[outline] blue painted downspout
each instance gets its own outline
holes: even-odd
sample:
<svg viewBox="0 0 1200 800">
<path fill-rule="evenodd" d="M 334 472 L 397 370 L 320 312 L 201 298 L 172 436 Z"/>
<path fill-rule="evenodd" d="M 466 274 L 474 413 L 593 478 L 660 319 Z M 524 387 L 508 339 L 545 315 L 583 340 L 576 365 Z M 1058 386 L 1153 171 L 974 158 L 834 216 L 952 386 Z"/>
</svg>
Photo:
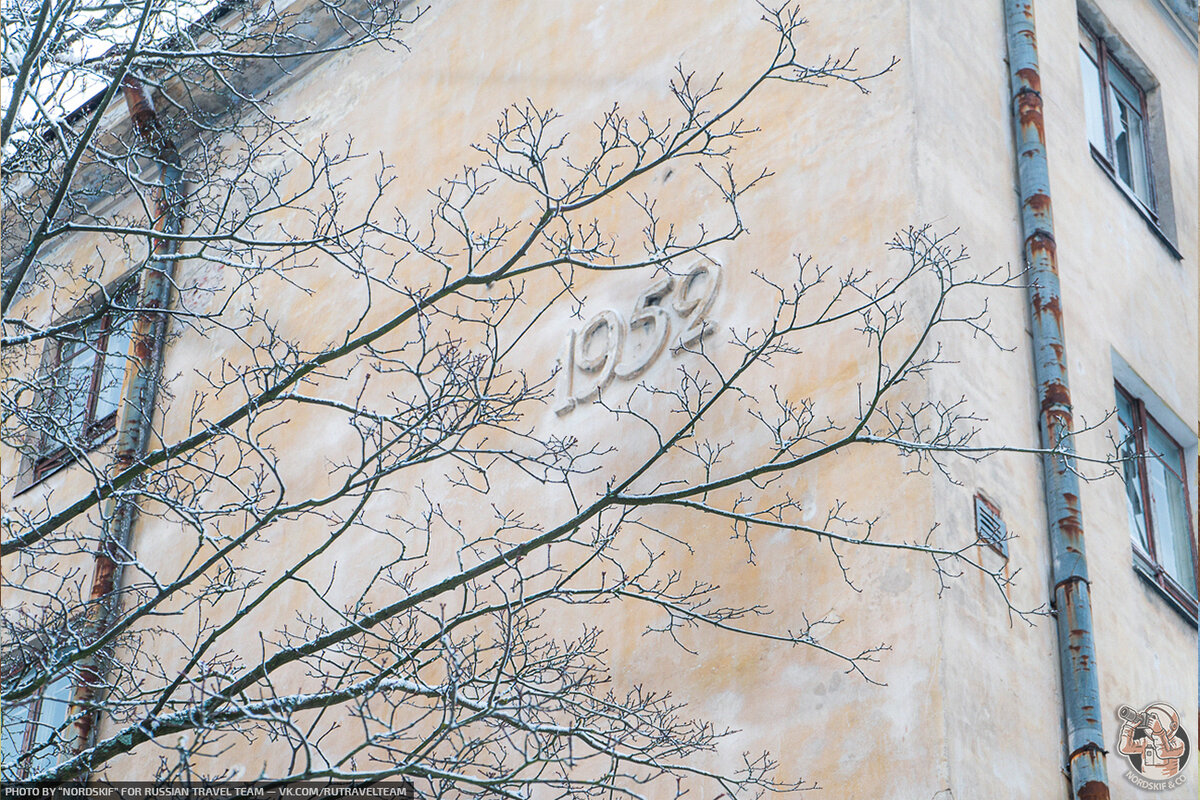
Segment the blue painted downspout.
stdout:
<svg viewBox="0 0 1200 800">
<path fill-rule="evenodd" d="M 1073 797 L 1079 800 L 1105 800 L 1109 799 L 1085 547 L 1072 439 L 1073 423 L 1047 163 L 1036 33 L 1032 0 L 1004 0 L 1025 264 L 1028 278 L 1036 385 L 1042 448 L 1052 452 L 1042 456 L 1045 494 L 1052 559 L 1053 599 L 1056 615 L 1066 735 L 1066 761 Z"/>
<path fill-rule="evenodd" d="M 125 75 L 121 87 L 134 129 L 160 171 L 160 184 L 155 190 L 157 225 L 166 236 L 155 238 L 142 280 L 125 369 L 122 408 L 110 476 L 118 474 L 146 455 L 151 438 L 151 424 L 157 401 L 171 290 L 185 208 L 184 178 L 178 148 L 164 127 L 142 82 L 130 73 Z M 95 558 L 90 594 L 92 637 L 103 635 L 120 616 L 122 566 L 128 561 L 133 526 L 138 510 L 137 482 L 129 490 L 109 496 L 103 515 L 109 524 Z M 105 667 L 100 653 L 82 660 L 69 714 L 76 718 L 70 749 L 75 755 L 93 745 L 99 721 L 97 695 L 103 688 Z"/>
</svg>

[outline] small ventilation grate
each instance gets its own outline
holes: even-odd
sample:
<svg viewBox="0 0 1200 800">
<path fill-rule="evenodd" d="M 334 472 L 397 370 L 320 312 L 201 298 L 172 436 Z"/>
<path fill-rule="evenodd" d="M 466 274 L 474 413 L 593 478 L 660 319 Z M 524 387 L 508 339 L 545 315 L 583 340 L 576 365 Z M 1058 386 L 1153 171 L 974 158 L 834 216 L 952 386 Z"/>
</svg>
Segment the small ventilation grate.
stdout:
<svg viewBox="0 0 1200 800">
<path fill-rule="evenodd" d="M 1008 536 L 1006 527 L 1000 515 L 999 509 L 980 495 L 975 495 L 975 508 L 976 530 L 978 539 L 992 548 L 1004 557 L 1008 558 L 1008 549 L 1007 542 Z"/>
</svg>

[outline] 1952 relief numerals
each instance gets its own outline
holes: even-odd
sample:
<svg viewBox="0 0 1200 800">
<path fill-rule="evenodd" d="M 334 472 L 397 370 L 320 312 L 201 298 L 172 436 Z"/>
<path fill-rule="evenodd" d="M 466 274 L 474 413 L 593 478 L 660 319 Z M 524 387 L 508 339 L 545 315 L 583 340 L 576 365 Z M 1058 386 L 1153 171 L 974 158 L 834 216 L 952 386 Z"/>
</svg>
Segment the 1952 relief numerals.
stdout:
<svg viewBox="0 0 1200 800">
<path fill-rule="evenodd" d="M 591 399 L 615 377 L 624 380 L 634 379 L 660 357 L 670 341 L 672 353 L 677 354 L 713 332 L 716 328 L 708 317 L 721 283 L 721 269 L 717 263 L 699 263 L 681 277 L 667 276 L 656 281 L 638 296 L 627 319 L 612 310 L 600 310 L 578 330 L 570 330 L 559 358 L 555 410 L 560 416 L 568 413 L 578 405 Z M 672 329 L 681 331 L 672 340 Z"/>
</svg>

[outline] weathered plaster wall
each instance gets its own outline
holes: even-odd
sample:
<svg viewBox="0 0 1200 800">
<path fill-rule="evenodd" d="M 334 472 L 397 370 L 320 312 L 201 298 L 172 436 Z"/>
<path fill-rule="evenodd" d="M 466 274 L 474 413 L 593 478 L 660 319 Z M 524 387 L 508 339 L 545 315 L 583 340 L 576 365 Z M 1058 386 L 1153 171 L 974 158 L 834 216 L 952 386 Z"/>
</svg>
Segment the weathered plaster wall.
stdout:
<svg viewBox="0 0 1200 800">
<path fill-rule="evenodd" d="M 820 653 L 687 631 L 694 656 L 641 633 L 658 619 L 652 611 L 614 606 L 602 622 L 616 682 L 670 688 L 697 715 L 740 730 L 715 762 L 731 768 L 742 751 L 772 750 L 786 779 L 814 779 L 837 798 L 1053 798 L 1063 791 L 1058 666 L 1052 621 L 1042 617 L 1031 627 L 1007 613 L 1005 596 L 983 575 L 968 572 L 941 594 L 926 557 L 852 550 L 845 559 L 862 594 L 849 589 L 826 544 L 783 533 L 757 538 L 754 564 L 725 526 L 680 514 L 669 521 L 696 551 L 665 545 L 682 568 L 723 586 L 734 603 L 770 602 L 780 630 L 828 612 L 844 621 L 827 641 L 851 652 L 886 641 L 870 685 Z M 902 62 L 864 97 L 851 88 L 769 87 L 743 113 L 761 132 L 738 143 L 735 159 L 749 177 L 765 166 L 776 173 L 741 208 L 750 233 L 711 251 L 726 267 L 726 285 L 712 314 L 723 326 L 758 326 L 766 304 L 748 273 L 785 276 L 797 251 L 839 267 L 888 265 L 884 245 L 896 228 L 928 222 L 943 232 L 957 227 L 979 270 L 1021 263 L 1001 4 L 947 4 L 924 0 L 871 8 L 825 0 L 804 7 L 812 23 L 802 39 L 809 54 L 859 52 L 864 70 L 898 56 Z M 665 87 L 677 62 L 736 87 L 760 65 L 771 44 L 753 3 L 555 3 L 470 3 L 436 3 L 413 29 L 405 51 L 358 50 L 306 66 L 275 95 L 280 116 L 306 119 L 297 135 L 315 145 L 321 135 L 382 157 L 394 179 L 383 199 L 420 219 L 430 204 L 426 189 L 474 160 L 468 146 L 483 139 L 506 106 L 528 98 L 565 114 L 565 128 L 581 132 L 612 103 L 661 115 L 673 113 Z M 1196 406 L 1196 235 L 1190 224 L 1180 225 L 1181 263 L 1170 257 L 1087 154 L 1079 95 L 1074 4 L 1060 1 L 1038 5 L 1050 154 L 1077 418 L 1098 422 L 1113 405 L 1110 350 L 1117 349 L 1185 421 Z M 952 467 L 957 486 L 938 476 L 903 476 L 904 463 L 885 450 L 842 453 L 780 486 L 818 509 L 842 499 L 863 516 L 880 515 L 883 535 L 918 540 L 936 521 L 947 542 L 973 538 L 972 494 L 979 490 L 999 505 L 1012 533 L 1010 570 L 1021 570 L 1006 599 L 1019 610 L 1046 603 L 1048 562 L 1039 466 L 1033 456 L 1011 452 Z M 1195 708 L 1195 630 L 1132 574 L 1120 483 L 1107 479 L 1084 487 L 1106 731 L 1118 704 L 1162 699 Z M 964 334 L 946 342 L 957 364 L 910 391 L 954 399 L 966 393 L 982 417 L 980 443 L 1037 446 L 1024 290 L 1010 288 L 990 297 L 994 333 L 1011 353 Z M 333 269 L 297 273 L 306 292 L 279 282 L 260 295 L 282 331 L 315 343 L 339 336 L 338 319 L 366 307 L 362 286 Z M 866 362 L 856 339 L 815 341 L 799 368 L 754 377 L 760 391 L 775 383 L 792 400 L 812 396 L 827 413 L 845 413 Z M 1195 58 L 1147 17 L 1143 3 L 1104 5 L 1161 79 L 1165 108 L 1195 109 Z M 296 410 L 277 444 L 302 456 L 287 467 L 289 492 L 316 494 L 329 485 L 329 465 L 354 437 L 318 410 Z M 236 355 L 232 340 L 185 336 L 168 346 L 165 369 L 172 391 L 162 421 L 166 440 L 182 437 L 197 420 L 187 413 L 194 393 L 210 390 L 194 371 Z M 312 571 L 330 603 L 352 602 L 380 554 L 375 538 L 353 535 Z M 1196 217 L 1195 114 L 1170 114 L 1168 132 L 1177 213 L 1183 221 Z M 660 194 L 664 215 L 683 224 L 722 212 L 702 181 L 682 170 L 639 187 Z M 619 444 L 622 459 L 650 447 L 634 430 L 583 407 L 560 419 L 547 407 L 539 428 Z M 628 307 L 649 276 L 619 274 L 581 278 L 586 316 L 602 306 Z M 133 543 L 144 562 L 165 567 L 183 559 L 181 527 L 146 518 Z M 535 378 L 548 376 L 570 320 L 564 311 L 549 314 L 519 360 Z M 532 511 L 561 509 L 563 502 L 499 470 L 491 483 L 505 503 Z M 293 619 L 296 608 L 317 611 L 311 590 L 297 583 L 283 590 L 257 618 L 265 628 Z M 273 547 L 299 553 L 323 540 L 316 526 L 293 525 L 256 546 L 251 557 L 269 560 Z M 228 756 L 249 775 L 284 756 L 262 739 Z M 232 285 L 228 267 L 188 262 L 183 281 L 219 289 Z M 484 530 L 477 500 L 444 496 L 446 514 Z M 417 479 L 405 476 L 376 518 L 414 506 Z M 323 388 L 352 400 L 366 376 L 348 367 Z M 528 212 L 524 198 L 497 190 L 487 201 L 497 216 Z M 260 648 L 254 625 L 246 625 L 230 644 L 249 655 Z M 378 159 L 362 159 L 347 175 L 372 186 Z M 626 210 L 611 209 L 612 227 L 632 233 L 639 221 Z M 152 772 L 157 752 L 124 763 L 128 775 Z M 1126 797 L 1119 762 L 1109 755 L 1114 797 Z M 670 359 L 648 370 L 645 381 L 671 381 Z M 754 442 L 737 430 L 732 457 Z M 1079 450 L 1101 452 L 1102 436 L 1092 435 Z M 402 265 L 415 282 L 425 268 L 410 261 Z M 553 287 L 532 284 L 530 299 L 546 297 Z M 162 642 L 166 661 L 187 655 Z M 1162 341 L 1185 334 L 1164 358 Z M 207 413 L 214 416 L 224 399 L 213 395 Z M 564 611 L 564 631 L 582 621 Z M 349 194 L 348 211 L 366 199 Z"/>
<path fill-rule="evenodd" d="M 1195 51 L 1145 2 L 1098 4 L 1160 82 L 1181 262 L 1174 257 L 1088 153 L 1078 61 L 1078 13 L 1073 2 L 1038 2 L 1036 10 L 1047 140 L 1072 394 L 1078 426 L 1097 426 L 1077 442 L 1081 455 L 1102 458 L 1112 449 L 1107 435 L 1115 435 L 1113 351 L 1120 353 L 1191 432 L 1190 447 L 1195 448 L 1196 370 L 1196 61 Z M 920 216 L 958 224 L 980 267 L 1021 264 L 1020 225 L 1017 206 L 1001 2 L 980 8 L 914 3 L 913 49 L 916 54 Z M 941 624 L 946 642 L 946 722 L 955 797 L 971 797 L 986 785 L 990 797 L 1056 796 L 1062 789 L 1060 689 L 1052 620 L 1044 619 L 1032 630 L 1017 621 L 1010 630 L 993 597 L 956 588 L 944 603 Z M 1122 484 L 1118 478 L 1084 482 L 1081 501 L 1091 575 L 1103 723 L 1110 746 L 1108 765 L 1113 798 L 1146 796 L 1122 777 L 1129 766 L 1116 750 L 1117 708 L 1124 703 L 1141 707 L 1157 699 L 1172 703 L 1187 720 L 1196 703 L 1196 628 L 1134 572 Z M 993 329 L 1010 354 L 967 341 L 960 343 L 972 355 L 934 381 L 940 392 L 971 395 L 985 418 L 980 442 L 1030 447 L 1038 446 L 1025 292 L 1021 290 L 992 296 Z M 998 504 L 1012 533 L 1010 566 L 1021 567 L 1013 602 L 1026 608 L 1046 602 L 1050 590 L 1041 478 L 1036 460 L 1023 455 L 1001 455 L 955 471 L 963 486 L 937 485 L 939 518 L 968 530 L 973 527 L 971 496 L 977 490 Z M 1084 474 L 1100 475 L 1104 468 L 1083 463 Z M 1196 782 L 1195 763 L 1188 765 L 1188 784 Z"/>
<path fill-rule="evenodd" d="M 1148 388 L 1184 428 L 1175 433 L 1188 452 L 1192 512 L 1195 519 L 1196 410 L 1200 399 L 1194 365 L 1197 348 L 1197 112 L 1197 54 L 1158 16 L 1136 2 L 1113 2 L 1096 4 L 1154 76 L 1162 103 L 1180 260 L 1172 256 L 1133 207 L 1091 159 L 1086 150 L 1073 14 L 1069 4 L 1055 5 L 1042 38 L 1063 79 L 1045 89 L 1055 104 L 1046 136 L 1052 144 L 1050 167 L 1055 200 L 1073 393 L 1081 418 L 1099 421 L 1114 407 L 1114 352 L 1127 361 Z M 1118 730 L 1114 709 L 1125 703 L 1141 707 L 1160 699 L 1174 705 L 1186 720 L 1197 706 L 1196 629 L 1133 571 L 1124 496 L 1119 481 L 1102 481 L 1083 486 L 1081 501 L 1089 537 L 1102 709 L 1106 736 L 1115 745 Z M 1109 756 L 1114 798 L 1151 797 L 1153 793 L 1134 789 L 1123 777 L 1128 764 L 1117 754 Z M 1116 433 L 1115 420 L 1106 420 L 1086 444 L 1098 451 L 1106 446 L 1100 434 Z M 1188 785 L 1195 786 L 1199 773 L 1194 761 L 1187 766 Z"/>
<path fill-rule="evenodd" d="M 746 545 L 729 541 L 727 527 L 680 516 L 674 523 L 698 553 L 672 552 L 689 571 L 723 585 L 733 602 L 769 601 L 777 610 L 770 623 L 784 630 L 829 612 L 845 621 L 828 643 L 854 652 L 885 641 L 893 647 L 870 674 L 888 686 L 872 686 L 821 654 L 703 634 L 686 634 L 698 657 L 640 635 L 657 617 L 652 611 L 614 607 L 604 626 L 617 681 L 671 688 L 698 715 L 742 731 L 717 758 L 732 767 L 742 750 L 770 749 L 781 761 L 784 779 L 809 778 L 846 798 L 885 797 L 899 785 L 910 796 L 931 796 L 947 785 L 936 636 L 936 582 L 917 556 L 850 552 L 847 560 L 863 595 L 848 588 L 824 544 L 778 535 L 756 542 L 756 564 L 748 566 Z M 306 70 L 279 98 L 280 114 L 309 117 L 299 135 L 352 138 L 358 151 L 381 151 L 397 178 L 386 200 L 406 210 L 427 205 L 424 189 L 472 160 L 468 145 L 483 138 L 506 105 L 527 98 L 560 111 L 577 131 L 617 100 L 625 108 L 670 114 L 665 86 L 677 61 L 736 86 L 761 64 L 767 39 L 756 6 L 662 4 L 650 12 L 640 3 L 563 5 L 552 16 L 536 5 L 447 3 L 432 8 L 409 37 L 410 52 L 359 51 Z M 712 253 L 726 264 L 728 281 L 713 315 L 725 326 L 760 325 L 763 303 L 748 277 L 751 268 L 783 280 L 797 250 L 842 267 L 886 263 L 883 245 L 894 230 L 914 221 L 912 84 L 902 68 L 872 84 L 871 97 L 849 88 L 771 87 L 743 112 L 762 132 L 738 144 L 736 161 L 748 175 L 768 166 L 776 175 L 743 204 L 749 235 Z M 801 475 L 788 487 L 820 507 L 841 499 L 904 536 L 931 526 L 929 488 L 923 478 L 903 478 L 893 453 L 848 455 Z M 857 45 L 864 70 L 898 54 L 907 63 L 905 9 L 895 8 L 864 26 L 855 10 L 831 1 L 805 9 L 813 22 L 802 40 L 808 54 L 843 53 Z M 760 389 L 777 382 L 794 399 L 815 394 L 830 414 L 844 414 L 865 363 L 857 340 L 822 342 L 811 368 L 756 378 Z M 288 332 L 319 336 L 313 321 L 335 319 L 339 309 L 360 307 L 359 287 L 334 282 L 332 273 L 305 276 L 311 297 L 281 285 L 269 293 L 271 310 Z M 313 457 L 287 478 L 292 492 L 318 491 L 325 459 L 346 443 L 315 416 L 295 412 L 280 446 L 302 437 Z M 686 222 L 720 210 L 695 176 L 677 173 L 645 188 L 660 192 L 665 214 Z M 544 427 L 621 443 L 622 459 L 644 446 L 593 410 L 581 409 L 560 420 L 547 409 Z M 177 399 L 194 388 L 187 370 L 218 355 L 209 341 L 174 341 L 167 357 Z M 340 546 L 338 576 L 327 599 L 352 599 L 364 564 L 378 557 L 366 539 Z M 583 279 L 588 308 L 631 303 L 642 278 L 620 275 Z M 534 375 L 548 374 L 568 319 L 550 317 L 523 360 Z M 139 530 L 137 546 L 147 559 L 170 560 L 177 531 L 150 523 Z M 547 497 L 501 477 L 492 483 L 503 502 L 531 510 L 546 507 Z M 486 527 L 474 501 L 441 497 L 447 514 Z M 283 608 L 313 606 L 299 586 L 262 616 L 276 621 Z M 293 527 L 277 546 L 306 547 L 319 540 L 319 532 Z M 269 754 L 261 742 L 237 756 L 250 775 Z M 500 214 L 523 212 L 522 200 L 498 192 L 492 203 Z M 166 414 L 167 439 L 182 433 L 189 420 Z M 671 380 L 669 364 L 648 372 L 647 380 Z M 375 163 L 363 162 L 355 177 L 368 180 Z M 248 628 L 241 644 L 249 652 L 257 645 Z M 614 223 L 629 228 L 637 222 L 625 212 Z"/>
</svg>

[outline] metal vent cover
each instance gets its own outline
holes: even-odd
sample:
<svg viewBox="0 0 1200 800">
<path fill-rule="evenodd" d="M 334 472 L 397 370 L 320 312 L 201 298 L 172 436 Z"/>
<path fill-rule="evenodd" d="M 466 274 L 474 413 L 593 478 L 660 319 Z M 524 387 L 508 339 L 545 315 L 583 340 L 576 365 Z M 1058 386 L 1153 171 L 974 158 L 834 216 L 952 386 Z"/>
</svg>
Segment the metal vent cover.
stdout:
<svg viewBox="0 0 1200 800">
<path fill-rule="evenodd" d="M 976 494 L 975 499 L 975 517 L 977 538 L 1004 557 L 1008 559 L 1007 530 L 998 508 L 980 495 Z"/>
</svg>

